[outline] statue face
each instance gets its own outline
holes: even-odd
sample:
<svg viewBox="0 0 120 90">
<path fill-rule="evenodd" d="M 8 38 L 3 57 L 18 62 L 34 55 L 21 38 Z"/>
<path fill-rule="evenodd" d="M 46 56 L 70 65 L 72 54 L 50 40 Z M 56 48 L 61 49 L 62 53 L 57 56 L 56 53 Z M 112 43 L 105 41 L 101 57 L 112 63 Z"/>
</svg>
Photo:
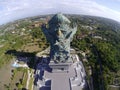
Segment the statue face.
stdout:
<svg viewBox="0 0 120 90">
<path fill-rule="evenodd" d="M 61 36 L 62 34 L 62 33 L 60 29 L 58 30 L 57 31 L 58 36 Z"/>
<path fill-rule="evenodd" d="M 64 38 L 65 40 L 66 35 L 67 37 L 68 32 L 64 30 L 60 30 L 62 29 L 60 28 L 56 31 L 57 33 L 58 38 Z"/>
<path fill-rule="evenodd" d="M 67 33 L 68 32 L 66 27 L 65 26 L 65 25 L 59 23 L 57 27 L 57 31 L 59 34 L 57 35 L 62 35 L 60 34 L 66 35 Z"/>
</svg>

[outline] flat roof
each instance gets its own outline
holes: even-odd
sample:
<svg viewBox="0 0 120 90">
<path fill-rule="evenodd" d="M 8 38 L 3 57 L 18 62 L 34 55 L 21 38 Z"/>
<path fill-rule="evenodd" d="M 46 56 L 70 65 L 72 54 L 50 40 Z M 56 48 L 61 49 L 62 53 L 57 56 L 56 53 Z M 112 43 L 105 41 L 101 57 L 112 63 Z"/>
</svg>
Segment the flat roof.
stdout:
<svg viewBox="0 0 120 90">
<path fill-rule="evenodd" d="M 44 76 L 46 79 L 50 79 L 51 81 L 51 90 L 71 90 L 70 87 L 71 86 L 70 83 L 69 79 L 70 77 L 74 77 L 75 75 L 75 71 L 72 65 L 69 69 L 69 72 L 68 73 L 63 71 L 64 72 L 60 71 L 62 72 L 61 74 L 58 70 L 58 72 L 53 72 L 51 73 L 46 71 L 44 72 Z"/>
</svg>

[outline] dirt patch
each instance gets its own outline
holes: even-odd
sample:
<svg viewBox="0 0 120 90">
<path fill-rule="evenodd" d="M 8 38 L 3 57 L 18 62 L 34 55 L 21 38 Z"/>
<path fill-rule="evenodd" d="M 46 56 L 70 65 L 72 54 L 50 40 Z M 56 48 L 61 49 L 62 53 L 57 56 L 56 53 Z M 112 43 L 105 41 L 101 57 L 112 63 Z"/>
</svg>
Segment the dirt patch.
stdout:
<svg viewBox="0 0 120 90">
<path fill-rule="evenodd" d="M 17 90 L 18 88 L 17 89 L 17 84 L 20 83 L 23 78 L 23 72 L 21 71 L 16 71 L 15 75 L 13 79 L 14 80 L 11 80 L 10 86 L 10 90 Z"/>
<path fill-rule="evenodd" d="M 32 52 L 39 51 L 40 50 L 39 45 L 35 44 L 37 45 L 34 44 L 32 45 L 27 45 L 22 47 L 22 49 L 26 52 Z"/>
<path fill-rule="evenodd" d="M 20 82 L 20 79 L 24 78 L 23 77 L 23 72 L 21 71 L 17 71 L 17 69 L 14 75 L 14 78 L 13 76 L 13 72 L 12 71 L 16 69 L 11 66 L 13 63 L 13 62 L 12 60 L 9 64 L 5 65 L 1 68 L 0 69 L 0 90 L 7 90 L 8 87 L 10 90 L 12 90 L 16 89 L 17 90 L 17 88 L 16 84 Z M 12 77 L 13 77 L 13 78 L 12 79 Z"/>
<path fill-rule="evenodd" d="M 13 69 L 11 65 L 13 62 L 12 60 L 9 64 L 5 65 L 1 68 L 0 69 L 0 90 L 5 90 L 5 85 L 9 85 L 11 78 L 12 74 L 11 70 Z"/>
</svg>

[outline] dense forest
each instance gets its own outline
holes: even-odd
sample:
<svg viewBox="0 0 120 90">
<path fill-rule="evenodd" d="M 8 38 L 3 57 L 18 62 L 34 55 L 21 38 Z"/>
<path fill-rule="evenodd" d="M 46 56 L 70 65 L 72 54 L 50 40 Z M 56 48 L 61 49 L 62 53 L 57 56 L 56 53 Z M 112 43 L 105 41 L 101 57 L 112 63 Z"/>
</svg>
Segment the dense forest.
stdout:
<svg viewBox="0 0 120 90">
<path fill-rule="evenodd" d="M 116 85 L 116 86 L 120 85 L 120 36 L 120 23 L 113 20 L 108 19 L 104 18 L 91 16 L 77 15 L 66 15 L 71 21 L 73 23 L 77 23 L 78 27 L 78 30 L 71 43 L 71 47 L 72 47 L 79 51 L 83 51 L 85 53 L 87 61 L 83 62 L 86 69 L 87 77 L 88 82 L 90 82 L 92 76 L 93 80 L 93 86 L 94 90 L 110 90 L 108 85 Z M 25 52 L 34 53 L 34 54 L 42 50 L 43 50 L 49 46 L 48 42 L 47 42 L 45 37 L 41 30 L 40 26 L 42 22 L 47 22 L 48 16 L 50 17 L 53 15 L 49 15 L 47 16 L 43 16 L 28 18 L 9 23 L 5 25 L 1 25 L 0 28 L 0 67 L 8 62 L 15 56 L 11 54 L 6 54 L 7 51 L 11 50 L 15 50 L 21 52 Z M 90 66 L 91 68 L 92 74 L 89 74 L 88 69 Z M 83 57 L 81 53 L 80 53 L 79 55 L 82 61 Z"/>
<path fill-rule="evenodd" d="M 78 30 L 75 37 L 74 38 L 72 43 L 72 47 L 76 48 L 85 52 L 87 60 L 88 60 L 87 62 L 83 62 L 86 68 L 86 72 L 87 70 L 87 68 L 91 67 L 92 72 L 92 76 L 88 74 L 88 80 L 90 80 L 90 77 L 93 77 L 93 85 L 95 90 L 110 90 L 109 85 L 120 85 L 120 36 L 120 24 L 117 22 L 112 20 L 99 17 L 87 16 L 73 16 L 72 19 L 72 21 L 77 23 L 78 25 Z M 83 55 L 80 55 L 81 59 L 82 58 L 81 56 Z"/>
</svg>

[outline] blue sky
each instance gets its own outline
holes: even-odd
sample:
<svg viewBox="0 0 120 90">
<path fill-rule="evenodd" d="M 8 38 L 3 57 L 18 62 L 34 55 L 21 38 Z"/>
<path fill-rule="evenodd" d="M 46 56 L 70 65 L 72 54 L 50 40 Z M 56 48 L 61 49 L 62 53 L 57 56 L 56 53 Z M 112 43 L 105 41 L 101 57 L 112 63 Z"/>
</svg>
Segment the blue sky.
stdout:
<svg viewBox="0 0 120 90">
<path fill-rule="evenodd" d="M 74 14 L 82 14 L 87 15 L 100 16 L 113 19 L 120 22 L 120 0 L 0 0 L 0 24 L 2 24 L 15 20 L 27 17 L 39 15 L 48 14 L 54 14 L 59 12 L 63 13 Z"/>
</svg>

